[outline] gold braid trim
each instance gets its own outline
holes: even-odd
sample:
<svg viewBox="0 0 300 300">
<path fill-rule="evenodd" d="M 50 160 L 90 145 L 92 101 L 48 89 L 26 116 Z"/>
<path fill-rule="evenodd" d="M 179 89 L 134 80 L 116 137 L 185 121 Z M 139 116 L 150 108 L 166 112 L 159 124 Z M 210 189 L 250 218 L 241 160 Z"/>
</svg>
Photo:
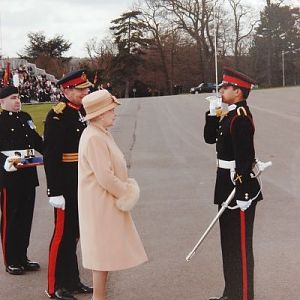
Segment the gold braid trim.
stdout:
<svg viewBox="0 0 300 300">
<path fill-rule="evenodd" d="M 220 108 L 217 108 L 215 109 L 216 113 L 217 118 L 218 117 L 222 117 L 227 115 L 228 113 L 222 110 L 221 106 Z"/>
<path fill-rule="evenodd" d="M 242 115 L 247 116 L 247 112 L 245 108 L 243 107 L 238 107 L 237 109 L 237 113 L 240 117 Z"/>
<path fill-rule="evenodd" d="M 234 181 L 235 182 L 239 181 L 242 185 L 242 175 L 236 174 L 236 178 L 235 176 Z"/>
<path fill-rule="evenodd" d="M 66 103 L 64 102 L 60 102 L 54 106 L 53 107 L 54 112 L 57 114 L 61 114 L 65 108 L 66 107 Z"/>
</svg>

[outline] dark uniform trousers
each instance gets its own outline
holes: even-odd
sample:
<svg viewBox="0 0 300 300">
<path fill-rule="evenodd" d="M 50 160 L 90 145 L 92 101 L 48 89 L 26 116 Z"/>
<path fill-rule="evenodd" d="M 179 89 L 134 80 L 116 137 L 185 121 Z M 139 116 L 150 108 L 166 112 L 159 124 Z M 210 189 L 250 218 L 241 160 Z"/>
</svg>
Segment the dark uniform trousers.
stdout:
<svg viewBox="0 0 300 300">
<path fill-rule="evenodd" d="M 223 270 L 225 282 L 225 287 L 223 295 L 228 297 L 231 300 L 243 300 L 241 299 L 254 300 L 254 261 L 252 244 L 253 234 L 253 228 L 256 206 L 256 202 L 253 202 L 251 206 L 244 212 L 239 209 L 231 210 L 227 208 L 219 219 L 221 242 L 223 265 Z"/>
<path fill-rule="evenodd" d="M 35 187 L 29 187 L 17 188 L 3 188 L 1 192 L 1 209 L 2 213 L 1 224 L 2 250 L 3 248 L 4 261 L 6 266 L 11 265 L 25 265 L 27 258 L 27 249 L 29 244 L 32 222 L 35 200 Z"/>
<path fill-rule="evenodd" d="M 53 294 L 57 288 L 63 287 L 72 290 L 79 282 L 79 274 L 76 250 L 79 237 L 78 207 L 77 200 L 77 188 L 75 187 L 63 195 L 66 201 L 66 205 L 65 210 L 54 208 L 55 226 L 53 235 L 51 240 L 49 252 L 48 283 L 48 290 L 49 294 Z"/>
</svg>

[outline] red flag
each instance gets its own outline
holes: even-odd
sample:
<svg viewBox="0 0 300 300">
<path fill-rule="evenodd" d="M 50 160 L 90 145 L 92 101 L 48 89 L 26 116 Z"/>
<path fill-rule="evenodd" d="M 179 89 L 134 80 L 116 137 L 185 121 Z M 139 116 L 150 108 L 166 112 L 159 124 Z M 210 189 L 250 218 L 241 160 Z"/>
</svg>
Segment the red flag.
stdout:
<svg viewBox="0 0 300 300">
<path fill-rule="evenodd" d="M 3 77 L 3 82 L 4 86 L 8 86 L 10 82 L 10 63 L 11 62 L 7 61 L 6 69 L 5 69 Z"/>
</svg>

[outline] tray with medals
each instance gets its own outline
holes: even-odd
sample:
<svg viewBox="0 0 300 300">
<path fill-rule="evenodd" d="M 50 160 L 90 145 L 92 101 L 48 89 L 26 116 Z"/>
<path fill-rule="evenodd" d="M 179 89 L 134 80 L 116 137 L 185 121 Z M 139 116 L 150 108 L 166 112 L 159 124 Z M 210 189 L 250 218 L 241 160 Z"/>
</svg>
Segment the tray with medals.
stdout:
<svg viewBox="0 0 300 300">
<path fill-rule="evenodd" d="M 40 166 L 38 165 L 43 165 L 43 157 L 41 156 L 33 156 L 35 157 L 22 158 L 20 163 L 19 163 L 15 166 L 17 169 L 21 169 L 33 167 Z"/>
</svg>

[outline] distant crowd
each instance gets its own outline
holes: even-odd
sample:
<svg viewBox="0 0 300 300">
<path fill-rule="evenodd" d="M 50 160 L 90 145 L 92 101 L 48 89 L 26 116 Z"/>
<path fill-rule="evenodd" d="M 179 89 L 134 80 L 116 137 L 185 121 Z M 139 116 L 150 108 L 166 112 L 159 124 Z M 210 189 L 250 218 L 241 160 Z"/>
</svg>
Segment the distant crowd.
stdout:
<svg viewBox="0 0 300 300">
<path fill-rule="evenodd" d="M 60 100 L 62 96 L 61 90 L 57 87 L 55 83 L 47 79 L 45 75 L 35 75 L 31 67 L 29 66 L 21 66 L 17 69 L 12 70 L 9 80 L 11 85 L 18 87 L 21 100 L 21 102 L 26 103 L 35 102 L 55 102 Z M 1 75 L 0 87 L 4 87 L 3 77 Z M 4 73 L 4 70 L 1 72 Z"/>
<path fill-rule="evenodd" d="M 53 82 L 47 79 L 47 75 L 36 75 L 30 66 L 21 66 L 17 69 L 14 69 L 10 72 L 9 85 L 14 85 L 12 86 L 18 87 L 19 91 L 20 98 L 22 103 L 47 102 L 56 102 L 60 101 L 63 96 L 61 89 Z M 110 82 L 104 84 L 99 84 L 96 88 L 92 88 L 92 90 L 100 89 L 107 89 L 112 94 L 112 86 Z M 0 88 L 4 87 L 4 72 L 6 71 L 0 69 Z"/>
</svg>

